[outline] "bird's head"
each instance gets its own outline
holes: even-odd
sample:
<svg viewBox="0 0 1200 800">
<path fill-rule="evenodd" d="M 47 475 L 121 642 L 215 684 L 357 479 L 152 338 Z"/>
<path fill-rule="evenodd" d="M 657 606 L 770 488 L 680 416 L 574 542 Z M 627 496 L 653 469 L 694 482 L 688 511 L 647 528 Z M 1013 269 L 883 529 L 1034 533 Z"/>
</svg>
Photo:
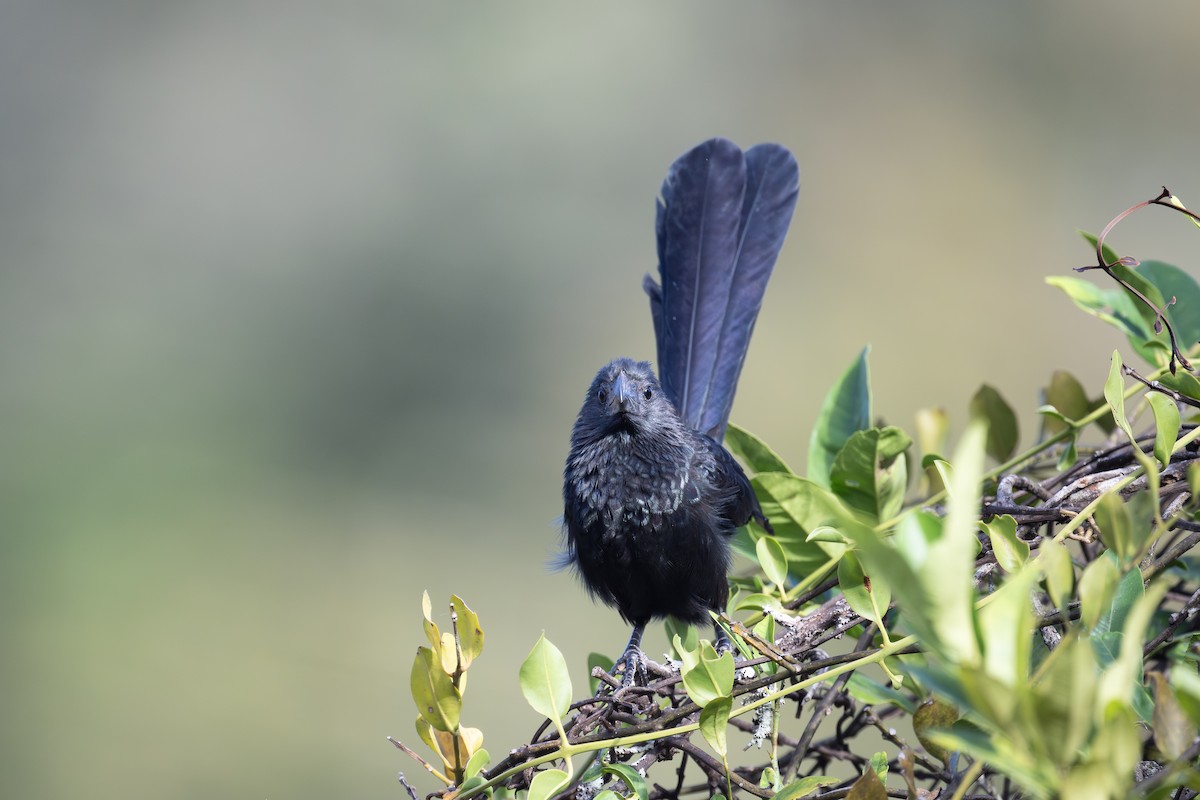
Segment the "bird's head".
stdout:
<svg viewBox="0 0 1200 800">
<path fill-rule="evenodd" d="M 649 362 L 623 358 L 612 361 L 598 372 L 590 387 L 577 423 L 577 430 L 595 437 L 600 437 L 618 433 L 639 434 L 659 429 L 663 426 L 673 427 L 679 424 L 678 415 L 670 401 L 663 392 Z"/>
</svg>

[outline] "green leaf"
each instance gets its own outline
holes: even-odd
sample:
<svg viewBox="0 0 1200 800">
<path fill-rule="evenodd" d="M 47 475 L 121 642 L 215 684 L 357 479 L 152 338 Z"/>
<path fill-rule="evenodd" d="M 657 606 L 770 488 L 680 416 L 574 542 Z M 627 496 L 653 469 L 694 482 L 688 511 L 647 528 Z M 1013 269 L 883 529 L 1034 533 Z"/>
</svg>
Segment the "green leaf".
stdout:
<svg viewBox="0 0 1200 800">
<path fill-rule="evenodd" d="M 417 652 L 411 673 L 410 684 L 412 695 L 420 714 L 433 728 L 443 731 L 453 731 L 458 727 L 461 709 L 461 698 L 450 677 L 443 671 L 440 661 L 430 648 L 420 647 Z"/>
<path fill-rule="evenodd" d="M 677 654 L 694 651 L 699 647 L 699 634 L 696 626 L 679 620 L 674 617 L 668 617 L 664 625 L 668 640 L 674 642 L 675 637 L 678 636 L 682 644 L 677 650 Z"/>
<path fill-rule="evenodd" d="M 886 779 L 888 772 L 888 758 L 886 752 L 880 751 L 873 754 L 870 759 L 870 765 L 882 782 Z"/>
<path fill-rule="evenodd" d="M 830 474 L 830 487 L 850 508 L 863 513 L 869 521 L 875 522 L 892 519 L 902 508 L 907 480 L 906 460 L 903 453 L 913 441 L 899 428 L 885 427 L 857 431 L 851 435 L 834 460 Z"/>
<path fill-rule="evenodd" d="M 1200 726 L 1200 674 L 1198 674 L 1194 665 L 1178 663 L 1172 665 L 1170 675 L 1170 684 L 1174 687 L 1178 702 L 1193 724 Z"/>
<path fill-rule="evenodd" d="M 1136 438 L 1126 416 L 1124 397 L 1123 363 L 1119 351 L 1114 350 L 1111 358 L 1109 374 L 1104 387 L 1104 396 L 1116 423 L 1127 436 L 1136 449 Z"/>
<path fill-rule="evenodd" d="M 610 674 L 614 665 L 613 659 L 602 653 L 593 652 L 588 654 L 587 663 L 587 668 L 589 679 L 589 685 L 590 689 L 593 694 L 598 690 L 600 679 L 592 676 L 593 671 L 597 666 L 605 672 Z"/>
<path fill-rule="evenodd" d="M 699 729 L 705 740 L 714 751 L 724 759 L 727 755 L 727 740 L 726 731 L 732 707 L 732 698 L 727 696 L 714 698 L 703 707 L 699 720 Z"/>
<path fill-rule="evenodd" d="M 959 718 L 960 714 L 954 706 L 942 700 L 931 697 L 920 704 L 914 712 L 912 721 L 914 732 L 921 744 L 928 753 L 948 765 L 952 754 L 932 739 L 929 735 L 931 731 L 949 729 Z"/>
<path fill-rule="evenodd" d="M 869 705 L 895 705 L 909 714 L 913 714 L 916 709 L 916 705 L 910 696 L 891 687 L 865 677 L 861 672 L 855 671 L 851 676 L 846 687 L 851 696 L 863 703 Z"/>
<path fill-rule="evenodd" d="M 432 607 L 428 592 L 424 591 L 422 597 L 423 628 L 432 649 L 436 652 L 440 651 L 441 645 L 441 635 L 437 625 L 432 619 Z"/>
<path fill-rule="evenodd" d="M 886 581 L 881 578 L 873 580 L 864 571 L 860 561 L 854 552 L 846 552 L 838 562 L 838 574 L 839 584 L 851 609 L 865 618 L 874 622 L 882 627 L 882 615 L 886 613 L 891 600 L 891 593 L 887 586 Z"/>
<path fill-rule="evenodd" d="M 1077 307 L 1115 327 L 1126 335 L 1132 346 L 1141 354 L 1149 352 L 1145 343 L 1154 339 L 1153 329 L 1144 319 L 1138 302 L 1121 288 L 1103 289 L 1086 280 L 1069 276 L 1053 276 L 1046 278 L 1046 282 L 1063 290 Z"/>
<path fill-rule="evenodd" d="M 1065 610 L 1072 596 L 1072 590 L 1074 583 L 1074 570 L 1070 555 L 1063 543 L 1045 540 L 1040 547 L 1038 560 L 1045 575 L 1047 590 L 1052 602 L 1057 610 Z"/>
<path fill-rule="evenodd" d="M 856 557 L 872 575 L 881 576 L 893 592 L 907 624 L 921 640 L 923 645 L 938 654 L 944 654 L 948 647 L 942 642 L 938 622 L 939 609 L 920 574 L 926 566 L 932 543 L 942 536 L 943 521 L 924 511 L 902 516 L 896 534 L 889 542 L 867 526 L 845 526 L 846 533 L 854 543 Z M 972 570 L 968 569 L 963 579 L 968 580 Z M 955 574 L 947 570 L 947 575 Z"/>
<path fill-rule="evenodd" d="M 778 607 L 780 604 L 779 598 L 774 596 L 763 593 L 752 593 L 738 597 L 733 605 L 731 610 L 736 611 L 746 610 L 759 611 L 769 607 Z"/>
<path fill-rule="evenodd" d="M 732 690 L 734 674 L 734 661 L 732 651 L 727 651 L 719 655 L 708 641 L 701 641 L 697 659 L 693 661 L 685 655 L 683 660 L 682 675 L 684 686 L 689 696 L 697 705 L 704 707 L 719 697 L 728 696 Z"/>
<path fill-rule="evenodd" d="M 1099 694 L 1098 711 L 1106 718 L 1112 711 L 1112 707 L 1131 706 L 1144 721 L 1149 722 L 1152 709 L 1146 703 L 1149 699 L 1142 683 L 1142 652 L 1145 630 L 1167 588 L 1166 582 L 1157 582 L 1147 589 L 1128 612 L 1123 628 L 1118 659 L 1107 667 L 1101 675 Z"/>
<path fill-rule="evenodd" d="M 1158 381 L 1168 388 L 1194 400 L 1200 400 L 1200 379 L 1186 370 L 1177 370 L 1176 374 L 1172 375 L 1168 373 L 1161 376 Z"/>
<path fill-rule="evenodd" d="M 981 418 L 987 422 L 987 436 L 986 453 L 998 461 L 1003 462 L 1010 458 L 1015 450 L 1019 436 L 1017 418 L 1012 409 L 999 393 L 991 385 L 983 384 L 970 401 L 969 410 L 972 418 Z"/>
<path fill-rule="evenodd" d="M 979 545 L 976 533 L 980 510 L 986 426 L 977 420 L 971 423 L 963 435 L 954 457 L 954 474 L 948 486 L 950 492 L 947 515 L 941 537 L 930 544 L 929 559 L 920 572 L 921 580 L 937 612 L 933 621 L 943 643 L 950 648 L 953 662 L 968 665 L 978 662 L 979 652 L 974 627 L 974 594 L 973 579 L 974 561 Z"/>
<path fill-rule="evenodd" d="M 560 650 L 545 638 L 544 632 L 521 666 L 519 673 L 520 686 L 525 699 L 536 712 L 556 722 L 561 722 L 571 703 L 572 689 L 566 662 Z"/>
<path fill-rule="evenodd" d="M 1094 631 L 1102 615 L 1109 609 L 1110 603 L 1120 576 L 1115 558 L 1101 557 L 1091 562 L 1084 570 L 1080 579 L 1078 592 L 1080 600 L 1081 620 L 1087 629 Z"/>
<path fill-rule="evenodd" d="M 527 800 L 549 800 L 568 784 L 571 775 L 561 769 L 547 769 L 535 774 L 530 784 Z"/>
<path fill-rule="evenodd" d="M 1172 399 L 1160 393 L 1152 392 L 1146 395 L 1155 419 L 1156 432 L 1154 448 L 1154 454 L 1164 468 L 1168 466 L 1177 437 L 1180 425 L 1180 413 L 1177 403 Z"/>
<path fill-rule="evenodd" d="M 1044 402 L 1050 405 L 1064 418 L 1073 422 L 1085 417 L 1090 411 L 1090 403 L 1082 386 L 1076 378 L 1068 372 L 1060 370 L 1053 373 L 1048 386 L 1044 391 Z M 1043 422 L 1045 435 L 1054 435 L 1070 427 L 1064 420 L 1048 417 Z"/>
<path fill-rule="evenodd" d="M 808 776 L 784 786 L 771 800 L 799 800 L 822 787 L 835 785 L 841 783 L 841 779 L 824 776 Z"/>
<path fill-rule="evenodd" d="M 1033 628 L 1033 614 L 1029 597 L 1040 573 L 1031 567 L 1016 572 L 992 595 L 991 602 L 978 613 L 979 629 L 984 648 L 984 669 L 989 676 L 1014 689 L 1028 678 Z"/>
<path fill-rule="evenodd" d="M 1151 728 L 1155 744 L 1169 759 L 1177 759 L 1185 752 L 1197 735 L 1197 727 L 1187 716 L 1163 673 L 1155 672 L 1149 674 L 1155 689 L 1155 702 Z"/>
<path fill-rule="evenodd" d="M 1018 537 L 1016 520 L 1011 515 L 1003 515 L 988 522 L 981 522 L 980 527 L 989 537 L 997 562 L 1005 572 L 1013 573 L 1019 570 L 1028 560 L 1030 551 L 1029 544 Z"/>
<path fill-rule="evenodd" d="M 828 487 L 830 471 L 837 454 L 854 432 L 871 426 L 871 398 L 867 357 L 869 348 L 864 348 L 856 360 L 839 379 L 826 396 L 820 411 L 811 437 L 808 460 L 808 477 L 822 486 Z"/>
<path fill-rule="evenodd" d="M 467 763 L 463 774 L 468 778 L 473 777 L 479 773 L 490 761 L 490 755 L 486 749 L 478 749 L 472 754 Z"/>
<path fill-rule="evenodd" d="M 751 480 L 765 515 L 771 520 L 775 533 L 775 539 L 783 548 L 790 569 L 797 574 L 806 574 L 826 563 L 831 556 L 839 556 L 846 548 L 842 545 L 823 542 L 810 542 L 807 538 L 810 532 L 824 526 L 839 528 L 846 522 L 854 519 L 838 498 L 828 490 L 808 479 L 782 473 L 760 473 Z"/>
<path fill-rule="evenodd" d="M 1136 604 L 1145 595 L 1143 575 L 1138 568 L 1134 567 L 1120 577 L 1103 612 L 1097 619 L 1093 631 L 1099 633 L 1110 631 L 1123 631 L 1127 624 L 1129 616 Z M 1112 562 L 1112 557 L 1106 554 L 1100 559 Z"/>
<path fill-rule="evenodd" d="M 1179 345 L 1185 352 L 1192 348 L 1200 337 L 1200 284 L 1187 272 L 1173 265 L 1161 261 L 1147 260 L 1142 262 L 1136 271 L 1145 279 L 1156 287 L 1165 299 L 1175 298 L 1175 303 L 1165 308 L 1167 318 L 1175 329 Z"/>
<path fill-rule="evenodd" d="M 455 620 L 455 630 L 457 631 L 459 647 L 461 651 L 461 669 L 465 671 L 482 652 L 484 641 L 484 635 L 477 615 L 457 596 L 451 596 L 451 607 Z"/>
<path fill-rule="evenodd" d="M 634 769 L 626 764 L 616 763 L 607 763 L 602 768 L 603 772 L 617 777 L 623 782 L 630 792 L 636 793 L 639 800 L 648 800 L 649 792 L 645 778 Z"/>
<path fill-rule="evenodd" d="M 725 432 L 724 443 L 725 447 L 747 467 L 751 473 L 768 472 L 776 472 L 791 473 L 792 471 L 779 455 L 758 437 L 733 423 L 729 423 Z"/>
<path fill-rule="evenodd" d="M 782 589 L 786 587 L 788 572 L 788 561 L 782 546 L 774 537 L 768 535 L 759 539 L 756 544 L 756 552 L 758 560 L 767 578 Z"/>
<path fill-rule="evenodd" d="M 1102 542 L 1117 556 L 1120 567 L 1128 567 L 1138 556 L 1138 537 L 1134 531 L 1135 524 L 1143 527 L 1150 521 L 1142 519 L 1135 523 L 1126 504 L 1116 492 L 1108 492 L 1101 497 L 1094 517 Z"/>
</svg>

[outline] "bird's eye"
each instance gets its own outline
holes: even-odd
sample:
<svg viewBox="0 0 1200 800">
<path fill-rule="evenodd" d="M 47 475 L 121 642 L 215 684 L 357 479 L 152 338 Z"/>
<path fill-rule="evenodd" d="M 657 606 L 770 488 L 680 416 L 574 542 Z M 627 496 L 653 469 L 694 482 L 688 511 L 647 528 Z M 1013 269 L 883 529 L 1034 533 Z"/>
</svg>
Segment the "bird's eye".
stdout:
<svg viewBox="0 0 1200 800">
<path fill-rule="evenodd" d="M 596 395 L 597 400 L 602 404 L 606 403 L 607 397 L 607 392 L 603 389 L 598 389 Z"/>
<path fill-rule="evenodd" d="M 653 397 L 653 392 L 651 388 L 646 388 L 643 393 L 645 399 L 649 400 Z"/>
</svg>

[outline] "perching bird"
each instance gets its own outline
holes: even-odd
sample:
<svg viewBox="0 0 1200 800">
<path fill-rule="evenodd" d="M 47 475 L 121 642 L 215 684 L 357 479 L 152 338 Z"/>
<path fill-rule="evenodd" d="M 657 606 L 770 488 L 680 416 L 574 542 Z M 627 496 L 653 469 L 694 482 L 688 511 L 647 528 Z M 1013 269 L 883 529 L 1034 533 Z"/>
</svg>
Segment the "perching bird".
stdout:
<svg viewBox="0 0 1200 800">
<path fill-rule="evenodd" d="M 639 645 L 647 622 L 668 615 L 695 624 L 726 608 L 730 535 L 752 518 L 770 529 L 745 474 L 722 444 L 738 379 L 769 276 L 786 234 L 798 194 L 799 174 L 794 158 L 782 145 L 762 144 L 743 152 L 730 141 L 716 137 L 698 146 L 674 161 L 663 184 L 656 225 L 661 286 L 645 276 L 657 340 L 658 380 L 648 362 L 622 358 L 605 365 L 594 378 L 575 424 L 564 474 L 565 563 L 571 563 L 591 594 L 615 608 L 634 628 L 623 658 L 626 685 L 647 663 Z M 728 647 L 724 632 L 717 627 L 718 641 Z"/>
</svg>

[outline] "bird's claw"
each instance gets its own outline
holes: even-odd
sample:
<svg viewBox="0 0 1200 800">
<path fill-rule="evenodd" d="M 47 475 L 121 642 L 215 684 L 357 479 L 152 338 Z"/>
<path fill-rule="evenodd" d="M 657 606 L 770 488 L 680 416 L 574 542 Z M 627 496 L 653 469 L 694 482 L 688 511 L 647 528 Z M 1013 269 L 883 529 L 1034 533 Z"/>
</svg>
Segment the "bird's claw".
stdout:
<svg viewBox="0 0 1200 800">
<path fill-rule="evenodd" d="M 621 691 L 636 685 L 646 686 L 648 682 L 647 666 L 650 660 L 639 647 L 633 646 L 627 649 L 614 665 L 613 672 L 615 677 L 618 667 L 622 669 L 621 682 Z"/>
</svg>

